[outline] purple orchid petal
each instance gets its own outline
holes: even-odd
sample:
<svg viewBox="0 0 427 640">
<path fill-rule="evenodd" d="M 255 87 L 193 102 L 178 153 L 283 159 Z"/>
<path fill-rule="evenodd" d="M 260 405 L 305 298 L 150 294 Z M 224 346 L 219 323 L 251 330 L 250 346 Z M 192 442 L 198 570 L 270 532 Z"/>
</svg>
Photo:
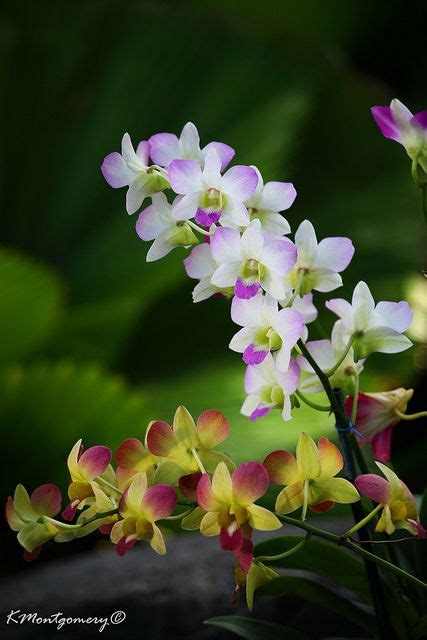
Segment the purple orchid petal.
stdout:
<svg viewBox="0 0 427 640">
<path fill-rule="evenodd" d="M 260 282 L 258 281 L 251 283 L 246 283 L 242 278 L 238 278 L 235 284 L 234 293 L 238 298 L 247 299 L 254 297 L 258 292 L 260 288 Z"/>
<path fill-rule="evenodd" d="M 128 542 L 126 542 L 126 538 L 124 537 L 119 540 L 119 541 L 116 546 L 116 551 L 119 556 L 122 556 L 133 548 L 136 542 L 136 539 L 133 539 Z"/>
<path fill-rule="evenodd" d="M 391 425 L 381 432 L 374 436 L 371 442 L 372 450 L 375 459 L 383 463 L 389 462 L 391 458 L 391 440 L 393 425 Z"/>
<path fill-rule="evenodd" d="M 135 172 L 129 169 L 123 157 L 117 152 L 113 152 L 106 156 L 101 167 L 101 171 L 107 183 L 113 188 L 120 188 L 130 184 L 136 176 Z"/>
<path fill-rule="evenodd" d="M 264 360 L 267 355 L 269 351 L 264 349 L 259 349 L 255 344 L 250 344 L 245 350 L 243 354 L 243 360 L 246 364 L 251 365 L 255 365 L 260 364 Z"/>
<path fill-rule="evenodd" d="M 242 202 L 249 199 L 254 193 L 258 183 L 258 177 L 256 172 L 252 167 L 240 165 L 237 165 L 228 170 L 223 177 L 223 191 L 236 200 Z"/>
<path fill-rule="evenodd" d="M 226 227 L 216 228 L 213 238 L 211 239 L 212 255 L 214 259 L 219 263 L 233 263 L 239 261 L 241 256 L 241 240 L 240 231 Z"/>
<path fill-rule="evenodd" d="M 427 129 L 427 110 L 424 110 L 414 115 L 414 119 L 423 129 Z"/>
<path fill-rule="evenodd" d="M 250 420 L 253 422 L 259 418 L 266 416 L 271 410 L 273 406 L 259 404 L 257 408 L 252 412 L 250 416 Z"/>
<path fill-rule="evenodd" d="M 150 150 L 150 156 L 154 163 L 166 167 L 174 160 L 180 158 L 180 148 L 178 139 L 176 135 L 169 133 L 158 133 L 149 138 Z"/>
<path fill-rule="evenodd" d="M 222 212 L 221 210 L 211 211 L 207 211 L 199 207 L 196 212 L 195 219 L 196 223 L 202 226 L 206 227 L 210 227 L 210 225 L 216 223 L 220 219 Z"/>
<path fill-rule="evenodd" d="M 170 164 L 168 170 L 170 183 L 171 187 L 177 194 L 184 195 L 192 194 L 203 190 L 203 185 L 202 174 L 200 166 L 196 161 L 190 160 L 173 160 Z"/>
<path fill-rule="evenodd" d="M 221 172 L 224 171 L 234 156 L 236 151 L 228 145 L 223 143 L 214 141 L 210 143 L 205 146 L 202 152 L 203 156 L 205 156 L 210 148 L 215 148 L 221 160 Z"/>
<path fill-rule="evenodd" d="M 384 136 L 395 141 L 400 142 L 402 141 L 401 131 L 393 116 L 391 108 L 386 106 L 374 106 L 371 110 L 374 119 Z"/>
<path fill-rule="evenodd" d="M 78 501 L 75 501 L 75 505 L 73 501 L 73 503 L 69 503 L 66 507 L 61 514 L 63 519 L 67 521 L 72 521 L 74 517 L 77 510 L 78 505 Z"/>
</svg>

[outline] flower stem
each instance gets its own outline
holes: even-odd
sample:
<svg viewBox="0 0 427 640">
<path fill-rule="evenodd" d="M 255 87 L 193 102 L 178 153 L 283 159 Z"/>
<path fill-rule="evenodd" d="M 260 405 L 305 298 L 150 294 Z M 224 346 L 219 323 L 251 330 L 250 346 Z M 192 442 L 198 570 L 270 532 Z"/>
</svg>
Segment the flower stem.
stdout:
<svg viewBox="0 0 427 640">
<path fill-rule="evenodd" d="M 304 342 L 300 339 L 297 344 L 300 349 L 302 354 L 306 359 L 312 367 L 319 378 L 324 388 L 334 413 L 340 413 L 343 420 L 345 420 L 345 415 L 342 410 L 338 403 L 328 379 L 328 378 L 311 355 Z"/>
<path fill-rule="evenodd" d="M 180 513 L 173 516 L 166 517 L 165 520 L 169 521 L 178 520 L 183 518 L 187 515 L 193 511 L 193 509 L 191 508 L 189 509 L 184 511 Z"/>
<path fill-rule="evenodd" d="M 101 477 L 99 476 L 95 478 L 95 481 L 105 486 L 120 495 L 124 494 L 123 493 L 122 491 Z"/>
<path fill-rule="evenodd" d="M 355 334 L 352 334 L 346 346 L 342 355 L 341 356 L 332 368 L 325 372 L 325 375 L 327 378 L 331 377 L 343 362 L 348 354 L 356 337 Z"/>
<path fill-rule="evenodd" d="M 417 413 L 411 414 L 407 414 L 402 412 L 397 409 L 394 409 L 394 412 L 400 419 L 405 420 L 415 420 L 420 418 L 427 417 L 427 411 L 422 411 Z"/>
<path fill-rule="evenodd" d="M 257 556 L 254 560 L 255 563 L 262 562 L 272 562 L 276 561 L 281 560 L 294 554 L 306 544 L 311 537 L 312 533 L 308 531 L 304 539 L 302 540 L 290 549 L 280 554 L 272 556 Z"/>
<path fill-rule="evenodd" d="M 355 373 L 353 377 L 354 381 L 354 386 L 353 403 L 351 415 L 351 422 L 354 427 L 356 423 L 357 411 L 358 404 L 359 386 L 359 373 Z"/>
<path fill-rule="evenodd" d="M 196 450 L 193 446 L 191 450 L 191 451 L 202 474 L 204 474 L 207 472 L 206 471 L 202 462 L 200 459 Z"/>
<path fill-rule="evenodd" d="M 304 273 L 304 271 L 300 270 L 298 274 L 298 277 L 296 285 L 293 293 L 291 297 L 287 303 L 286 302 L 286 307 L 291 307 L 294 301 L 299 294 L 299 291 Z"/>
<path fill-rule="evenodd" d="M 331 406 L 326 406 L 318 404 L 312 401 L 305 396 L 301 391 L 297 390 L 296 389 L 295 393 L 305 404 L 314 409 L 320 411 L 326 411 L 330 413 L 332 412 L 332 410 Z"/>
<path fill-rule="evenodd" d="M 83 518 L 81 523 L 78 523 L 82 526 L 86 526 L 86 525 L 99 519 L 102 519 L 109 516 L 114 515 L 118 513 L 118 508 L 114 509 L 106 512 L 98 513 L 94 516 L 92 518 L 86 519 Z"/>
<path fill-rule="evenodd" d="M 304 482 L 304 489 L 303 508 L 301 518 L 304 522 L 305 521 L 307 513 L 308 503 L 308 499 L 309 481 L 307 478 Z"/>
<path fill-rule="evenodd" d="M 380 503 L 367 515 L 360 521 L 343 534 L 344 539 L 345 538 L 349 537 L 353 533 L 357 531 L 361 528 L 365 526 L 375 515 L 383 506 L 384 505 Z"/>
<path fill-rule="evenodd" d="M 423 590 L 427 590 L 427 584 L 407 572 L 399 567 L 391 563 L 360 547 L 359 544 L 351 540 L 343 538 L 336 534 L 322 530 L 308 523 L 288 516 L 278 515 L 278 518 L 283 522 L 304 530 L 315 536 L 323 538 L 338 545 L 345 547 L 349 549 L 369 562 L 372 563 L 398 575 L 402 576 Z M 390 635 L 387 640 L 391 637 Z"/>
<path fill-rule="evenodd" d="M 190 220 L 186 220 L 186 223 L 195 230 L 201 234 L 205 236 L 212 237 L 214 234 L 209 231 L 207 231 L 202 228 L 198 225 Z"/>
</svg>

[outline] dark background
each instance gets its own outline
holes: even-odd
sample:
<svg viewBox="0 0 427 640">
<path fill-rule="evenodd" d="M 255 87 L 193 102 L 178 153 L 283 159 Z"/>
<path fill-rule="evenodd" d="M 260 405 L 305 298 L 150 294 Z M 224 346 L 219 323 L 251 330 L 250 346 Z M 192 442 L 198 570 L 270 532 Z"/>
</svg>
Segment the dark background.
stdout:
<svg viewBox="0 0 427 640">
<path fill-rule="evenodd" d="M 196 415 L 206 408 L 220 408 L 231 420 L 232 435 L 226 447 L 238 459 L 259 458 L 276 447 L 293 447 L 302 428 L 316 435 L 334 432 L 330 419 L 301 409 L 291 423 L 283 424 L 277 414 L 254 425 L 241 416 L 243 365 L 226 346 L 234 330 L 226 300 L 212 300 L 194 306 L 191 301 L 192 283 L 182 269 L 183 252 L 180 248 L 158 263 L 145 264 L 146 245 L 139 240 L 124 207 L 124 190 L 111 191 L 98 170 L 106 153 L 119 149 L 122 135 L 127 130 L 135 142 L 161 131 L 179 132 L 188 119 L 197 124 L 203 143 L 219 139 L 235 147 L 237 163 L 257 164 L 266 179 L 293 181 L 299 194 L 287 217 L 294 231 L 301 220 L 310 218 L 320 237 L 348 234 L 356 246 L 355 258 L 344 276 L 345 287 L 331 296 L 348 296 L 359 279 L 368 281 L 376 300 L 410 298 L 417 312 L 413 349 L 397 356 L 373 356 L 361 381 L 362 390 L 384 390 L 403 385 L 417 388 L 410 410 L 421 409 L 425 377 L 426 305 L 425 281 L 420 272 L 425 241 L 419 194 L 411 181 L 410 162 L 401 146 L 383 139 L 370 114 L 370 107 L 398 97 L 415 112 L 427 108 L 425 65 L 426 2 L 338 0 L 205 2 L 91 0 L 87 2 L 14 2 L 3 8 L 0 28 L 2 109 L 1 125 L 0 372 L 0 424 L 3 445 L 1 488 L 2 502 L 20 480 L 31 490 L 43 482 L 58 482 L 66 492 L 66 455 L 80 435 L 88 446 L 103 443 L 116 447 L 125 436 L 140 436 L 151 418 L 171 419 L 175 407 L 182 402 Z M 397 471 L 415 491 L 421 492 L 425 483 L 425 430 L 420 423 L 405 423 L 396 427 L 393 443 Z M 38 570 L 25 566 L 13 535 L 2 526 L 6 571 Z M 41 563 L 80 549 L 90 543 L 82 541 L 73 545 L 50 545 Z M 320 321 L 329 330 L 335 318 L 322 311 Z"/>
</svg>

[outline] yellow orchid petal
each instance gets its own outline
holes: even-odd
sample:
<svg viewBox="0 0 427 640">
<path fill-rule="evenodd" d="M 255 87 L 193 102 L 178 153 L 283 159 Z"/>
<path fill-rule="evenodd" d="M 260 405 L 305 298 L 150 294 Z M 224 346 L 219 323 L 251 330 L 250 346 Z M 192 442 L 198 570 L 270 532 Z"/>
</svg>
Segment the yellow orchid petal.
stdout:
<svg viewBox="0 0 427 640">
<path fill-rule="evenodd" d="M 291 513 L 303 505 L 304 499 L 304 482 L 299 481 L 284 488 L 277 497 L 275 508 L 276 513 L 283 514 Z"/>
<path fill-rule="evenodd" d="M 79 439 L 73 447 L 68 456 L 67 460 L 67 464 L 70 474 L 72 480 L 74 481 L 83 480 L 79 471 L 78 464 L 78 459 L 82 443 L 82 439 Z"/>
<path fill-rule="evenodd" d="M 260 563 L 256 563 L 252 562 L 246 580 L 246 597 L 248 609 L 251 611 L 253 607 L 254 594 L 256 589 L 276 578 L 280 577 L 279 574 L 272 569 Z"/>
<path fill-rule="evenodd" d="M 187 474 L 188 472 L 177 464 L 177 463 L 170 460 L 166 460 L 161 462 L 155 472 L 154 477 L 154 484 L 160 484 L 162 483 L 172 485 L 177 484 L 180 477 Z"/>
<path fill-rule="evenodd" d="M 45 525 L 37 522 L 28 522 L 19 532 L 17 536 L 18 541 L 28 552 L 32 552 L 39 546 L 52 539 L 53 535 L 52 531 Z"/>
<path fill-rule="evenodd" d="M 113 544 L 117 544 L 124 536 L 123 530 L 123 526 L 124 520 L 120 520 L 114 524 L 110 533 L 110 539 Z"/>
<path fill-rule="evenodd" d="M 202 535 L 209 536 L 214 536 L 220 534 L 220 526 L 218 520 L 218 514 L 214 512 L 209 512 L 204 515 L 201 521 L 200 526 L 200 531 Z"/>
<path fill-rule="evenodd" d="M 157 554 L 161 555 L 166 555 L 166 548 L 162 532 L 157 525 L 153 524 L 152 527 L 153 531 L 152 536 L 150 541 L 150 545 Z"/>
<path fill-rule="evenodd" d="M 321 471 L 319 453 L 316 444 L 312 438 L 303 432 L 302 432 L 298 439 L 296 450 L 296 456 L 301 479 L 313 479 L 319 476 Z"/>
<path fill-rule="evenodd" d="M 325 478 L 331 478 L 337 475 L 342 469 L 344 465 L 342 454 L 336 445 L 326 438 L 321 438 L 318 442 L 318 447 L 320 462 L 320 477 Z"/>
<path fill-rule="evenodd" d="M 224 462 L 220 462 L 214 472 L 212 479 L 212 490 L 216 499 L 227 504 L 232 504 L 232 482 L 229 470 Z"/>
<path fill-rule="evenodd" d="M 93 496 L 93 491 L 91 486 L 89 482 L 81 481 L 74 481 L 69 485 L 68 490 L 68 495 L 71 502 L 78 500 L 79 502 L 92 496 Z"/>
<path fill-rule="evenodd" d="M 201 449 L 198 453 L 201 460 L 207 472 L 213 473 L 216 468 L 220 462 L 224 462 L 227 466 L 230 471 L 232 471 L 235 469 L 235 465 L 233 461 L 224 453 L 211 450 Z"/>
<path fill-rule="evenodd" d="M 15 490 L 13 502 L 14 502 L 14 509 L 16 514 L 19 518 L 25 522 L 32 522 L 38 520 L 39 516 L 32 506 L 29 494 L 25 488 L 22 484 L 18 484 Z"/>
<path fill-rule="evenodd" d="M 147 477 L 145 473 L 139 472 L 133 479 L 125 495 L 125 500 L 126 510 L 130 511 L 133 515 L 140 515 L 142 500 L 144 496 L 147 489 Z"/>
<path fill-rule="evenodd" d="M 377 523 L 376 528 L 375 526 L 375 531 L 380 533 L 384 532 L 390 535 L 395 531 L 395 526 L 392 520 L 391 515 L 390 509 L 388 505 L 385 505 L 380 518 Z"/>
<path fill-rule="evenodd" d="M 181 522 L 181 528 L 185 530 L 199 530 L 201 522 L 206 512 L 202 509 L 200 507 L 196 507 L 193 511 L 183 518 Z"/>
<path fill-rule="evenodd" d="M 99 487 L 95 481 L 92 481 L 90 484 L 95 497 L 95 501 L 96 513 L 101 513 L 109 511 L 116 507 L 115 503 L 107 496 L 103 490 Z"/>
<path fill-rule="evenodd" d="M 20 530 L 20 529 L 24 527 L 25 523 L 16 513 L 13 501 L 9 495 L 6 505 L 5 512 L 5 516 L 8 524 L 11 529 L 16 532 Z"/>
<path fill-rule="evenodd" d="M 398 500 L 394 500 L 389 506 L 391 515 L 393 522 L 397 522 L 400 520 L 406 520 L 408 516 L 406 506 L 402 501 Z"/>
<path fill-rule="evenodd" d="M 382 472 L 386 478 L 390 485 L 392 490 L 392 498 L 398 498 L 402 496 L 402 491 L 401 482 L 397 475 L 391 469 L 381 462 L 375 461 L 375 463 Z"/>
<path fill-rule="evenodd" d="M 309 488 L 309 504 L 315 504 L 320 502 L 331 501 L 343 504 L 348 504 L 356 502 L 360 499 L 359 493 L 353 484 L 343 478 L 331 478 L 329 479 L 319 479 L 311 482 Z"/>
<path fill-rule="evenodd" d="M 246 508 L 249 515 L 249 523 L 254 529 L 266 531 L 273 530 L 280 528 L 283 525 L 280 521 L 272 512 L 265 508 L 254 504 Z"/>
<path fill-rule="evenodd" d="M 198 435 L 195 423 L 190 413 L 182 404 L 176 411 L 173 422 L 173 431 L 177 440 L 181 443 L 185 445 L 186 448 L 190 449 L 193 447 L 198 447 L 200 444 Z"/>
</svg>

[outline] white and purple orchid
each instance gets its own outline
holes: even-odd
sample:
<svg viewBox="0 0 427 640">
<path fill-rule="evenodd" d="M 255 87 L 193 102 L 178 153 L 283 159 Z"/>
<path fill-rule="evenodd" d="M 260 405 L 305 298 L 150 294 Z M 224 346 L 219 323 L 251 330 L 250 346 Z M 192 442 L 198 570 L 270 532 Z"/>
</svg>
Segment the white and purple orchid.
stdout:
<svg viewBox="0 0 427 640">
<path fill-rule="evenodd" d="M 212 255 L 211 247 L 209 243 L 203 243 L 194 247 L 189 255 L 184 261 L 184 265 L 187 275 L 192 278 L 200 280 L 194 289 L 192 294 L 194 303 L 200 302 L 214 295 L 218 294 L 230 297 L 233 295 L 233 287 L 223 288 L 215 286 L 211 281 L 212 276 L 219 265 L 214 259 Z"/>
<path fill-rule="evenodd" d="M 423 171 L 427 173 L 427 110 L 422 111 L 414 114 L 401 102 L 396 98 L 391 101 L 390 106 L 374 106 L 371 110 L 376 123 L 384 136 L 401 144 L 405 149 L 409 157 L 413 160 L 417 161 L 422 167 Z"/>
<path fill-rule="evenodd" d="M 225 227 L 217 228 L 211 242 L 212 256 L 219 265 L 211 279 L 212 284 L 223 288 L 234 287 L 235 295 L 240 298 L 250 298 L 256 295 L 261 288 L 277 300 L 287 298 L 292 288 L 286 283 L 285 278 L 295 263 L 297 251 L 295 245 L 286 238 L 277 236 L 268 236 L 264 235 L 260 220 L 254 219 L 241 235 L 238 230 Z"/>
<path fill-rule="evenodd" d="M 275 181 L 264 183 L 262 176 L 256 166 L 251 167 L 256 171 L 258 178 L 258 183 L 255 191 L 251 198 L 245 202 L 251 220 L 257 218 L 261 221 L 265 233 L 276 235 L 287 235 L 291 230 L 289 223 L 280 213 L 290 208 L 294 201 L 297 194 L 294 185 L 291 183 L 279 182 Z M 222 224 L 225 226 L 232 226 L 232 221 L 223 217 Z"/>
<path fill-rule="evenodd" d="M 154 240 L 147 254 L 146 260 L 149 262 L 157 260 L 165 256 L 174 248 L 178 246 L 188 247 L 199 242 L 193 231 L 186 222 L 178 222 L 172 217 L 173 204 L 169 204 L 166 197 L 163 193 L 159 193 L 152 196 L 152 204 L 143 210 L 139 216 L 136 225 L 136 230 L 139 237 L 143 240 L 147 241 Z"/>
<path fill-rule="evenodd" d="M 287 372 L 280 372 L 277 367 L 272 354 L 268 353 L 264 360 L 259 365 L 247 365 L 244 382 L 245 390 L 248 395 L 241 408 L 241 413 L 253 421 L 268 414 L 274 408 L 280 408 L 283 421 L 291 420 L 291 397 L 297 389 L 300 376 L 300 370 L 298 364 L 291 358 Z"/>
<path fill-rule="evenodd" d="M 227 166 L 235 155 L 234 149 L 228 145 L 220 142 L 210 142 L 202 150 L 200 147 L 200 139 L 198 131 L 196 127 L 191 121 L 184 125 L 179 138 L 175 134 L 169 133 L 159 133 L 151 136 L 149 140 L 150 148 L 150 155 L 154 163 L 163 167 L 168 167 L 171 162 L 178 159 L 187 160 L 193 160 L 203 167 L 207 153 L 210 148 L 215 148 L 221 160 L 221 171 L 224 171 Z"/>
<path fill-rule="evenodd" d="M 221 175 L 222 160 L 218 153 L 216 148 L 212 147 L 207 150 L 203 171 L 196 160 L 173 160 L 168 167 L 169 178 L 172 189 L 178 194 L 183 196 L 182 200 L 174 207 L 174 215 L 177 220 L 186 220 L 194 218 L 198 224 L 208 227 L 212 224 L 218 222 L 223 215 L 232 220 L 235 225 L 247 226 L 249 219 L 249 213 L 243 203 L 254 193 L 258 180 L 255 170 L 249 166 L 237 165 L 228 170 L 225 174 Z"/>
<path fill-rule="evenodd" d="M 343 284 L 340 274 L 349 264 L 354 254 L 354 248 L 350 239 L 343 237 L 332 237 L 323 239 L 318 243 L 314 228 L 310 221 L 304 220 L 300 225 L 295 234 L 295 241 L 298 251 L 298 258 L 292 270 L 287 277 L 288 282 L 303 296 L 314 289 L 321 292 L 330 292 Z"/>
<path fill-rule="evenodd" d="M 114 188 L 129 187 L 126 197 L 126 209 L 129 214 L 134 214 L 143 202 L 145 198 L 161 191 L 167 187 L 168 183 L 164 175 L 154 167 L 149 167 L 150 144 L 146 141 L 141 141 L 135 151 L 128 133 L 125 133 L 122 140 L 122 153 L 113 152 L 106 156 L 101 167 L 103 175 L 108 184 Z"/>
<path fill-rule="evenodd" d="M 408 329 L 412 321 L 413 313 L 406 301 L 395 302 L 383 301 L 376 304 L 366 283 L 362 281 L 355 286 L 352 298 L 352 303 L 340 298 L 330 300 L 326 302 L 326 307 L 341 318 L 336 323 L 336 329 L 345 340 L 349 339 L 353 334 L 355 337 L 353 345 L 356 359 L 365 358 L 370 354 L 375 352 L 386 353 L 397 353 L 405 350 L 411 346 L 412 342 L 402 333 Z"/>
<path fill-rule="evenodd" d="M 257 295 L 249 299 L 233 298 L 231 309 L 231 316 L 233 321 L 242 327 L 235 335 L 230 342 L 230 349 L 243 354 L 243 361 L 249 365 L 257 365 L 263 362 L 269 352 L 276 352 L 275 361 L 280 372 L 287 372 L 291 358 L 291 350 L 304 332 L 305 327 L 303 318 L 299 312 L 289 308 L 279 309 L 278 302 L 268 294 L 264 296 L 260 290 Z"/>
</svg>

